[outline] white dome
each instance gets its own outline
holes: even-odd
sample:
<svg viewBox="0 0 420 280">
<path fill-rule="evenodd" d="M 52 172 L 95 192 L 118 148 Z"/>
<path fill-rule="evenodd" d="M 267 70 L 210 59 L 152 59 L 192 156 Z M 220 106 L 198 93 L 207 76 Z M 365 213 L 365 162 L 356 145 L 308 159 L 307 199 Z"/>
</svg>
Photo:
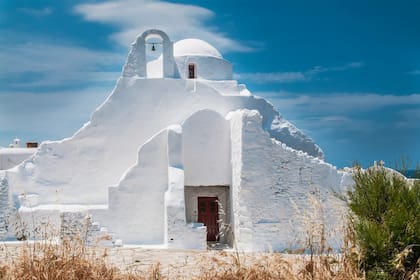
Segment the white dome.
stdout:
<svg viewBox="0 0 420 280">
<path fill-rule="evenodd" d="M 204 56 L 222 58 L 222 56 L 219 51 L 208 43 L 202 40 L 198 39 L 185 39 L 176 42 L 173 48 L 175 57 L 184 56 Z"/>
</svg>

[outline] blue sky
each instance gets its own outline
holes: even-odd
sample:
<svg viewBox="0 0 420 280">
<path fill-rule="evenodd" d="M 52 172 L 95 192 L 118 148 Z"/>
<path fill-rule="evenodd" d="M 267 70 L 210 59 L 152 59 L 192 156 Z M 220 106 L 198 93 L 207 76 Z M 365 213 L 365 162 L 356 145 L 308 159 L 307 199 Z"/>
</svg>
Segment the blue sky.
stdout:
<svg viewBox="0 0 420 280">
<path fill-rule="evenodd" d="M 315 140 L 325 152 L 327 160 L 338 167 L 349 166 L 356 160 L 367 166 L 375 160 L 383 159 L 391 167 L 403 156 L 408 156 L 413 163 L 420 162 L 420 0 L 386 1 L 361 0 L 349 1 L 280 1 L 276 0 L 256 1 L 168 1 L 134 0 L 92 1 L 55 0 L 23 1 L 0 1 L 0 145 L 7 146 L 15 136 L 27 141 L 55 140 L 70 136 L 88 120 L 91 113 L 111 92 L 126 57 L 129 45 L 137 35 L 150 28 L 161 28 L 174 40 L 192 37 L 203 39 L 217 47 L 227 60 L 233 63 L 235 77 L 255 94 L 266 97 L 289 120 Z"/>
</svg>

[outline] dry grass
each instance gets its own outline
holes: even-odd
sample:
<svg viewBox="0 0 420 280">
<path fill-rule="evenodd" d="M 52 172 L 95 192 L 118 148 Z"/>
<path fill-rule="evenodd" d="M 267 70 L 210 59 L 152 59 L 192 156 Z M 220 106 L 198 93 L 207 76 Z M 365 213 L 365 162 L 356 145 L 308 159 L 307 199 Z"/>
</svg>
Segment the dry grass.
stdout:
<svg viewBox="0 0 420 280">
<path fill-rule="evenodd" d="M 116 279 L 121 280 L 156 279 L 218 279 L 222 280 L 233 279 L 293 279 L 361 279 L 349 260 L 344 256 L 323 256 L 298 255 L 286 257 L 277 253 L 255 254 L 244 254 L 223 252 L 203 255 L 196 263 L 191 271 L 178 272 L 175 267 L 169 267 L 170 273 L 166 274 L 159 263 L 153 264 L 138 270 L 124 271 L 106 262 L 107 252 L 103 249 L 85 247 L 80 243 L 71 242 L 60 245 L 41 243 L 27 243 L 20 248 L 20 253 L 13 257 L 9 256 L 8 260 L 0 263 L 0 279 L 22 280 L 65 280 L 82 279 L 97 280 L 102 279 L 107 280 Z"/>
<path fill-rule="evenodd" d="M 21 252 L 15 257 L 9 257 L 6 263 L 0 264 L 0 279 L 45 280 L 70 280 L 83 279 L 96 280 L 102 279 L 106 280 L 117 279 L 148 279 L 127 273 L 123 274 L 116 268 L 105 263 L 104 255 L 97 255 L 96 251 L 90 250 L 78 242 L 67 242 L 61 245 L 57 245 L 50 243 L 27 243 L 21 247 Z M 160 278 L 150 278 L 154 280 Z"/>
<path fill-rule="evenodd" d="M 303 250 L 309 253 L 302 262 L 303 266 L 300 269 L 297 279 L 341 280 L 350 279 L 362 279 L 362 272 L 358 270 L 358 266 L 356 241 L 356 237 L 352 225 L 349 220 L 340 230 L 334 229 L 334 235 L 340 235 L 344 237 L 342 246 L 339 254 L 334 254 L 332 249 L 328 243 L 324 204 L 321 198 L 319 189 L 315 187 L 312 192 L 308 193 L 307 202 L 307 207 L 300 213 L 305 233 L 305 239 L 303 243 Z"/>
<path fill-rule="evenodd" d="M 219 258 L 213 257 L 211 260 L 207 259 L 200 263 L 200 270 L 197 276 L 190 277 L 193 279 L 206 279 L 204 280 L 217 279 L 223 280 L 232 279 L 247 279 L 251 280 L 256 279 L 294 279 L 293 270 L 291 264 L 278 254 L 275 253 L 256 256 L 241 254 L 231 254 L 221 253 Z"/>
</svg>

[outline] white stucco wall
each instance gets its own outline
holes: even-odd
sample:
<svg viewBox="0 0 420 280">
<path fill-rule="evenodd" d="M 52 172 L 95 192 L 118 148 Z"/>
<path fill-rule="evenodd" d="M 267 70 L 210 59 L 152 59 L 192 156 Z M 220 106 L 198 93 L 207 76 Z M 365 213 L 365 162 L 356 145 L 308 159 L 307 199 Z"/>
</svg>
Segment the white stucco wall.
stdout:
<svg viewBox="0 0 420 280">
<path fill-rule="evenodd" d="M 265 250 L 269 249 L 280 250 L 294 246 L 299 246 L 298 242 L 304 239 L 305 227 L 302 211 L 310 209 L 308 195 L 314 190 L 319 190 L 319 196 L 325 211 L 327 232 L 335 237 L 340 234 L 332 230 L 338 230 L 345 209 L 344 203 L 333 195 L 333 191 L 341 192 L 351 185 L 351 180 L 346 180 L 347 173 L 338 171 L 332 166 L 320 160 L 289 148 L 285 145 L 271 138 L 262 128 L 262 118 L 258 112 L 244 110 L 231 114 L 233 144 L 236 148 L 234 152 L 235 156 L 232 160 L 233 170 L 232 198 L 233 200 L 235 236 L 238 247 L 244 250 Z M 239 129 L 241 132 L 241 136 L 237 134 Z"/>
<path fill-rule="evenodd" d="M 37 149 L 35 148 L 0 148 L 0 170 L 6 170 L 12 168 L 16 166 L 22 162 L 27 159 L 35 153 Z"/>
<path fill-rule="evenodd" d="M 168 130 L 164 130 L 153 137 L 140 148 L 138 154 L 138 160 L 135 165 L 130 168 L 121 179 L 117 186 L 109 188 L 109 209 L 106 219 L 99 222 L 108 228 L 114 233 L 116 237 L 121 239 L 128 243 L 155 244 L 161 244 L 165 242 L 165 207 L 164 195 L 168 188 Z"/>
<path fill-rule="evenodd" d="M 179 74 L 182 79 L 188 79 L 188 65 L 191 63 L 195 64 L 196 78 L 200 79 L 217 80 L 230 80 L 233 78 L 232 69 L 232 65 L 227 61 L 222 58 L 203 56 L 183 56 L 179 57 L 175 57 L 175 61 L 178 69 Z"/>
<path fill-rule="evenodd" d="M 167 192 L 165 194 L 166 225 L 165 232 L 166 236 L 165 241 L 167 244 L 168 248 L 177 249 L 196 249 L 203 250 L 207 248 L 206 237 L 206 227 L 196 225 L 187 222 L 186 217 L 186 205 L 184 189 L 183 148 L 182 126 L 171 126 L 168 135 L 168 150 L 169 168 L 168 177 L 169 183 Z"/>
<path fill-rule="evenodd" d="M 153 79 L 121 78 L 113 92 L 108 98 L 93 114 L 90 121 L 73 136 L 60 141 L 42 143 L 32 158 L 24 162 L 15 170 L 8 172 L 10 191 L 16 194 L 25 192 L 39 194 L 41 204 L 54 204 L 58 203 L 73 204 L 105 204 L 108 200 L 108 186 L 117 184 L 121 176 L 137 159 L 137 149 L 155 134 L 166 127 L 173 124 L 180 124 L 196 111 L 204 109 L 211 109 L 224 116 L 230 111 L 242 108 L 256 109 L 263 115 L 263 128 L 280 140 L 284 138 L 299 139 L 294 142 L 305 141 L 307 148 L 314 150 L 317 146 L 308 138 L 302 134 L 293 133 L 293 126 L 282 118 L 268 102 L 263 99 L 252 96 L 234 95 L 224 95 L 205 83 L 197 81 L 195 93 L 188 91 L 188 81 L 176 79 Z M 272 129 L 272 123 L 283 123 L 281 130 Z"/>
<path fill-rule="evenodd" d="M 185 185 L 192 186 L 198 186 L 202 185 L 206 186 L 217 185 L 230 185 L 231 181 L 230 148 L 230 129 L 228 121 L 222 116 L 216 112 L 206 109 L 195 113 L 182 124 L 183 130 L 183 158 L 185 174 Z"/>
<path fill-rule="evenodd" d="M 4 238 L 7 235 L 8 221 L 10 209 L 9 205 L 10 195 L 8 183 L 8 180 L 5 172 L 0 170 L 0 238 Z"/>
<path fill-rule="evenodd" d="M 172 248 L 206 249 L 206 232 L 204 227 L 197 227 L 187 224 L 185 212 L 184 189 L 184 174 L 182 158 L 182 126 L 170 126 L 154 136 L 140 148 L 138 155 L 138 162 L 127 171 L 117 186 L 109 188 L 109 205 L 107 211 L 93 215 L 93 220 L 108 228 L 113 237 L 121 240 L 126 244 L 162 244 Z"/>
<path fill-rule="evenodd" d="M 236 249 L 245 250 L 249 250 L 252 245 L 252 239 L 250 235 L 252 223 L 248 214 L 247 205 L 242 203 L 240 193 L 242 189 L 242 157 L 243 133 L 242 129 L 243 125 L 243 112 L 239 111 L 228 113 L 227 119 L 230 120 L 231 130 L 231 154 L 232 176 L 232 183 L 230 189 L 231 206 L 230 221 L 233 234 L 233 238 Z"/>
</svg>

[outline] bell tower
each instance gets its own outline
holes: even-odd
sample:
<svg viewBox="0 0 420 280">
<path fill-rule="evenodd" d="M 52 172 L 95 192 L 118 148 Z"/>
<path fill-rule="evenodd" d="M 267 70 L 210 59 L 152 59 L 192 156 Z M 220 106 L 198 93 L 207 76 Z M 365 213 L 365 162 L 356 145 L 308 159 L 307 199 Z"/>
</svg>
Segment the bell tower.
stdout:
<svg viewBox="0 0 420 280">
<path fill-rule="evenodd" d="M 132 77 L 136 76 L 144 78 L 148 78 L 147 71 L 146 48 L 146 41 L 149 37 L 156 36 L 161 38 L 162 42 L 162 56 L 163 78 L 175 78 L 176 75 L 174 55 L 173 52 L 173 42 L 169 38 L 167 34 L 160 30 L 155 29 L 151 29 L 146 31 L 141 35 L 137 37 L 136 41 L 133 43 L 123 70 L 123 77 Z M 155 46 L 153 44 L 152 48 Z"/>
</svg>

